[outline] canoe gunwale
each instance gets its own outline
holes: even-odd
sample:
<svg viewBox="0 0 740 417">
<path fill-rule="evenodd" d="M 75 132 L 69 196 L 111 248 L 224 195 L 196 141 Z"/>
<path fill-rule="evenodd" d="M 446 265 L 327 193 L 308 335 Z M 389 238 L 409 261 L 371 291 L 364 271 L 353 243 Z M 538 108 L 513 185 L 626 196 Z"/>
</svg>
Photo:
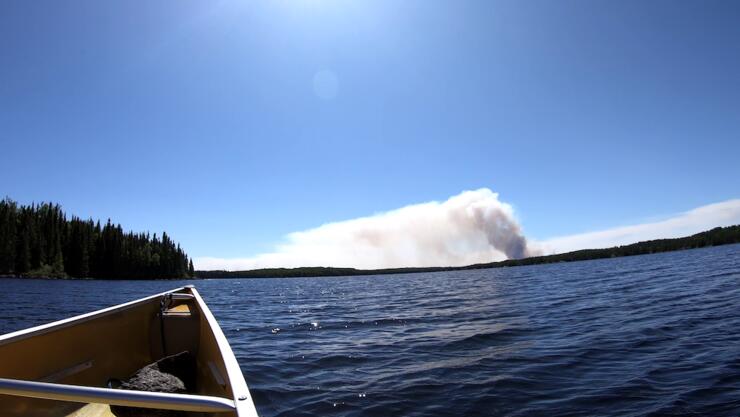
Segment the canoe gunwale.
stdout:
<svg viewBox="0 0 740 417">
<path fill-rule="evenodd" d="M 153 392 L 92 387 L 21 380 L 0 378 L 0 394 L 44 399 L 86 403 L 99 403 L 122 406 L 174 410 L 204 412 L 233 412 L 236 408 L 233 401 L 226 398 L 200 395 Z"/>
<path fill-rule="evenodd" d="M 4 335 L 0 335 L 0 346 L 13 342 L 59 330 L 107 315 L 112 314 L 150 302 L 167 294 L 182 291 L 186 289 L 193 289 L 193 286 L 185 286 L 146 297 L 83 314 L 64 319 L 41 325 L 9 333 Z"/>
<path fill-rule="evenodd" d="M 222 330 L 218 324 L 215 318 L 198 292 L 194 287 L 189 287 L 190 290 L 199 306 L 203 317 L 207 322 L 212 331 L 225 365 L 229 382 L 234 396 L 234 402 L 237 414 L 240 417 L 252 416 L 257 417 L 257 413 L 249 390 L 240 367 L 230 346 Z"/>
<path fill-rule="evenodd" d="M 0 336 L 0 346 L 5 346 L 12 343 L 58 331 L 107 316 L 120 313 L 150 303 L 159 303 L 162 298 L 169 294 L 173 300 L 190 301 L 197 305 L 203 323 L 212 333 L 212 340 L 222 360 L 230 393 L 224 397 L 186 394 L 171 394 L 124 390 L 117 390 L 79 385 L 70 385 L 15 379 L 0 378 L 0 394 L 25 397 L 53 399 L 76 402 L 104 403 L 135 406 L 130 402 L 125 404 L 118 401 L 127 396 L 140 396 L 141 403 L 140 407 L 219 413 L 229 412 L 238 417 L 258 417 L 252 398 L 238 362 L 220 326 L 202 298 L 192 284 L 124 303 L 49 323 L 13 332 Z M 206 408 L 196 408 L 202 406 Z"/>
</svg>

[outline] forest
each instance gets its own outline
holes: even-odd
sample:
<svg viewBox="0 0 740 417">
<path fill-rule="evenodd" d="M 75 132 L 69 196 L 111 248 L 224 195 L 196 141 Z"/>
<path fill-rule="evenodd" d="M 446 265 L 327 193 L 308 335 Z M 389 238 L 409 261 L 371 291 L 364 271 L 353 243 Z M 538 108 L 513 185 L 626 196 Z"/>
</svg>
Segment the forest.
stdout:
<svg viewBox="0 0 740 417">
<path fill-rule="evenodd" d="M 445 271 L 494 268 L 540 264 L 563 262 L 568 262 L 648 254 L 729 244 L 740 243 L 740 225 L 725 227 L 719 227 L 687 237 L 646 241 L 603 249 L 588 249 L 559 254 L 518 259 L 456 267 L 420 267 L 364 270 L 363 269 L 322 267 L 282 268 L 263 269 L 243 271 L 225 271 L 221 270 L 207 271 L 196 271 L 195 275 L 200 278 L 262 278 L 295 277 L 340 276 L 365 275 L 377 275 Z"/>
<path fill-rule="evenodd" d="M 68 218 L 59 205 L 50 203 L 20 205 L 7 198 L 0 201 L 0 276 L 21 277 L 127 279 L 226 278 L 250 278 L 372 275 L 493 268 L 629 256 L 736 243 L 740 243 L 740 226 L 720 227 L 683 238 L 655 240 L 602 249 L 589 249 L 559 254 L 456 267 L 401 268 L 368 270 L 326 267 L 280 268 L 240 271 L 194 271 L 192 262 L 182 248 L 165 233 L 158 238 L 157 234 L 124 232 L 120 224 L 113 224 L 109 218 L 105 226 L 91 219 L 83 220 L 75 216 Z"/>
<path fill-rule="evenodd" d="M 194 273 L 192 262 L 180 246 L 164 232 L 159 238 L 156 234 L 124 232 L 120 224 L 115 225 L 108 219 L 107 223 L 101 226 L 100 221 L 84 220 L 74 216 L 68 218 L 59 205 L 50 203 L 21 205 L 7 198 L 0 201 L 0 276 L 60 278 L 137 279 L 171 279 L 192 277 Z"/>
</svg>

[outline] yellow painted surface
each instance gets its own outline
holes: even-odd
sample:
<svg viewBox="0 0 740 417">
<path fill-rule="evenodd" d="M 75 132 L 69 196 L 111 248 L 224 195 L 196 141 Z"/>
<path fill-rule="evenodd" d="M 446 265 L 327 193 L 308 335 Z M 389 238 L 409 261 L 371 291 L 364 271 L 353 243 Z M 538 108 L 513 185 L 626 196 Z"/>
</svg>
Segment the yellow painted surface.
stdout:
<svg viewBox="0 0 740 417">
<path fill-rule="evenodd" d="M 165 354 L 172 354 L 187 350 L 195 354 L 197 363 L 198 394 L 234 398 L 227 380 L 225 387 L 217 384 L 209 365 L 215 366 L 223 376 L 227 375 L 221 354 L 207 320 L 203 320 L 197 304 L 191 302 L 174 305 L 168 312 L 175 313 L 165 318 L 164 330 L 160 325 L 163 319 L 160 314 L 160 298 L 155 298 L 145 302 L 58 325 L 0 343 L 0 377 L 16 379 L 96 387 L 105 387 L 110 378 L 125 379 L 141 368 L 159 359 Z M 33 417 L 115 417 L 106 404 L 79 404 L 67 402 L 0 395 L 0 417 L 28 416 Z M 194 413 L 199 416 L 235 417 L 236 413 Z M 162 331 L 165 335 L 167 352 L 163 352 Z"/>
<path fill-rule="evenodd" d="M 104 404 L 88 404 L 73 413 L 68 415 L 67 417 L 116 417 L 112 412 L 109 405 Z"/>
<path fill-rule="evenodd" d="M 176 313 L 185 314 L 190 313 L 190 309 L 188 305 L 186 304 L 181 304 L 168 309 L 167 308 L 167 313 Z"/>
<path fill-rule="evenodd" d="M 6 378 L 98 387 L 104 387 L 110 378 L 124 379 L 142 367 L 158 359 L 152 357 L 152 335 L 159 332 L 150 331 L 159 311 L 159 299 L 88 318 L 84 321 L 68 323 L 0 345 L 0 376 Z M 0 408 L 5 416 L 60 416 L 60 408 L 65 410 L 64 415 L 80 406 L 75 404 L 0 395 Z M 69 368 L 88 362 L 92 365 L 76 372 L 68 373 Z"/>
</svg>

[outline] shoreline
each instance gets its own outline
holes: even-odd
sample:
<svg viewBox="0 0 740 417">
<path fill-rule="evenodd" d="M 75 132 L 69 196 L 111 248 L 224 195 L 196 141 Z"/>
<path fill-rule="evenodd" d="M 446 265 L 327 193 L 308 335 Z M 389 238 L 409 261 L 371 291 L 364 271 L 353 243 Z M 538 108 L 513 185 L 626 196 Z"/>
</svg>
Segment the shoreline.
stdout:
<svg viewBox="0 0 740 417">
<path fill-rule="evenodd" d="M 194 277 L 125 279 L 95 278 L 87 277 L 83 278 L 69 277 L 0 275 L 0 279 L 88 280 L 105 281 L 160 281 L 221 279 L 305 278 L 392 275 L 472 270 L 501 268 L 606 259 L 645 255 L 728 245 L 740 243 L 740 225 L 720 227 L 685 237 L 637 242 L 632 244 L 601 249 L 586 249 L 559 254 L 516 259 L 454 267 L 417 267 L 374 269 L 339 268 L 329 267 L 272 268 L 240 271 L 213 270 L 209 271 L 195 271 Z"/>
<path fill-rule="evenodd" d="M 196 278 L 248 279 L 253 278 L 299 278 L 345 276 L 391 275 L 402 274 L 487 269 L 582 261 L 652 254 L 726 245 L 740 243 L 740 225 L 724 227 L 719 227 L 689 236 L 679 238 L 644 241 L 626 245 L 600 249 L 586 249 L 558 254 L 500 261 L 496 262 L 475 264 L 456 267 L 417 267 L 374 269 L 339 268 L 327 267 L 272 268 L 238 271 L 213 270 L 209 271 L 195 271 Z"/>
</svg>

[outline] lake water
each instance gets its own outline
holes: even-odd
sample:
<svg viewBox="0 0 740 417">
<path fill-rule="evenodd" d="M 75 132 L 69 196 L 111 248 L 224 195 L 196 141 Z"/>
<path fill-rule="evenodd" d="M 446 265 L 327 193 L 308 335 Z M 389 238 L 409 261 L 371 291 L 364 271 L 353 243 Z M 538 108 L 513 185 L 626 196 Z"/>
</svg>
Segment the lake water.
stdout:
<svg viewBox="0 0 740 417">
<path fill-rule="evenodd" d="M 179 281 L 84 281 L 0 280 L 0 332 L 5 333 L 101 308 L 193 282 L 219 321 L 234 350 L 262 416 L 371 416 L 586 415 L 740 415 L 740 244 L 721 247 L 615 259 L 514 268 L 410 275 L 325 278 Z"/>
</svg>

